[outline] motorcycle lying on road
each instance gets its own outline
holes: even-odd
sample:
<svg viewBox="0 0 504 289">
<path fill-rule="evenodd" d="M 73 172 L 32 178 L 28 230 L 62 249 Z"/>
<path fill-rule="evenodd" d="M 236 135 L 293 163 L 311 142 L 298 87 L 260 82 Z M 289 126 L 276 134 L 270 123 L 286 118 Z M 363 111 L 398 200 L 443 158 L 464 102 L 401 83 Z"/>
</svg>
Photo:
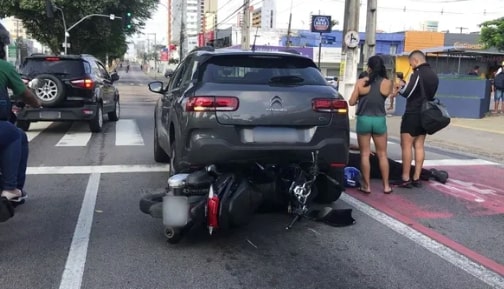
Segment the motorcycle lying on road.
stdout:
<svg viewBox="0 0 504 289">
<path fill-rule="evenodd" d="M 164 234 L 168 242 L 173 244 L 178 243 L 191 228 L 202 226 L 206 226 L 210 235 L 216 230 L 226 230 L 247 224 L 255 213 L 261 208 L 278 209 L 287 209 L 288 213 L 292 215 L 292 221 L 285 226 L 287 230 L 291 229 L 295 223 L 304 217 L 320 220 L 324 219 L 329 220 L 334 219 L 334 215 L 339 215 L 339 219 L 343 218 L 345 224 L 353 224 L 355 220 L 351 216 L 351 210 L 334 210 L 328 207 L 321 210 L 311 210 L 311 204 L 317 194 L 316 180 L 320 177 L 327 178 L 334 186 L 341 187 L 338 182 L 319 170 L 318 153 L 316 150 L 312 155 L 312 162 L 305 164 L 273 165 L 264 166 L 257 163 L 249 167 L 223 166 L 210 165 L 202 169 L 186 174 L 177 174 L 168 178 L 168 186 L 164 192 L 147 194 L 140 201 L 140 210 L 144 213 L 163 220 Z"/>
</svg>

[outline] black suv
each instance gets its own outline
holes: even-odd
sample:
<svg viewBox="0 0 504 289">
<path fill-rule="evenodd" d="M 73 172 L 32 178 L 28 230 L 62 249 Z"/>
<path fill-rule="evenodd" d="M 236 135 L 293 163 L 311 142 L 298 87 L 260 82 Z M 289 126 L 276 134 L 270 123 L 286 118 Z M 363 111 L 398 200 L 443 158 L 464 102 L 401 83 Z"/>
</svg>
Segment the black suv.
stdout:
<svg viewBox="0 0 504 289">
<path fill-rule="evenodd" d="M 170 162 L 171 173 L 186 172 L 211 164 L 244 163 L 300 163 L 312 161 L 312 151 L 318 151 L 322 169 L 342 184 L 343 170 L 348 161 L 349 143 L 349 130 L 348 107 L 346 100 L 328 84 L 312 60 L 304 56 L 283 52 L 260 52 L 225 49 L 204 48 L 192 52 L 182 61 L 174 72 L 166 74 L 170 79 L 166 88 L 161 81 L 149 83 L 150 90 L 162 94 L 155 107 L 154 157 L 157 162 Z M 321 193 L 328 200 L 336 200 L 341 192 L 326 192 Z"/>
<path fill-rule="evenodd" d="M 118 121 L 120 113 L 119 93 L 113 83 L 119 79 L 117 73 L 109 74 L 103 64 L 93 56 L 87 55 L 69 55 L 61 56 L 33 55 L 26 58 L 20 69 L 21 78 L 26 83 L 33 79 L 37 78 L 40 85 L 34 91 L 37 97 L 41 100 L 43 108 L 39 109 L 29 108 L 23 108 L 17 112 L 17 126 L 26 131 L 28 130 L 31 122 L 44 121 L 89 121 L 91 132 L 101 132 L 103 124 L 103 114 L 107 112 L 109 121 Z"/>
</svg>

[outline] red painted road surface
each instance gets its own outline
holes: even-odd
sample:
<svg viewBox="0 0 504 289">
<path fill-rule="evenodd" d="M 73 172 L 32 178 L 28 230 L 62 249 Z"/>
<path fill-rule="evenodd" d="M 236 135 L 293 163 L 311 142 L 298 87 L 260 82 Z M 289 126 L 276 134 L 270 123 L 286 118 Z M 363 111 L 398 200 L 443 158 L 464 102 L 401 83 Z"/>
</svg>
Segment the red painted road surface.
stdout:
<svg viewBox="0 0 504 289">
<path fill-rule="evenodd" d="M 407 224 L 416 230 L 462 254 L 474 261 L 504 276 L 504 255 L 497 255 L 493 253 L 493 249 L 499 252 L 503 250 L 504 239 L 497 243 L 502 244 L 497 248 L 489 248 L 477 239 L 486 240 L 497 237 L 503 233 L 504 219 L 499 217 L 504 216 L 504 168 L 496 165 L 475 165 L 465 166 L 435 167 L 446 171 L 451 175 L 446 185 L 433 181 L 425 182 L 421 189 L 416 188 L 412 189 L 394 188 L 394 194 L 384 195 L 380 180 L 373 180 L 371 187 L 372 191 L 371 195 L 365 195 L 355 189 L 348 189 L 347 193 L 401 222 Z M 461 229 L 459 219 L 471 219 L 467 228 Z M 430 226 L 429 224 L 438 222 L 443 226 Z M 491 217 L 498 217 L 501 221 L 495 222 Z M 478 234 L 477 238 L 473 234 Z"/>
</svg>

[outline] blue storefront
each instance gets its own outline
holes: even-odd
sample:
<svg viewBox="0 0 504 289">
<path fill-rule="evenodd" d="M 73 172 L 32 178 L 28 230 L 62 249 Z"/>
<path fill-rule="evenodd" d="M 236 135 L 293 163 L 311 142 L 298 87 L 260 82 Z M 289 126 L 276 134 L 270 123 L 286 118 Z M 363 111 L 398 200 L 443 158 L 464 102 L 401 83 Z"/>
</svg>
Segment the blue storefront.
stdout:
<svg viewBox="0 0 504 289">
<path fill-rule="evenodd" d="M 404 53 L 404 46 L 405 32 L 398 32 L 396 33 L 377 33 L 376 38 L 376 54 L 388 54 L 395 55 Z M 300 30 L 295 34 L 291 35 L 291 46 L 308 47 L 318 47 L 320 42 L 320 34 L 311 32 L 308 30 Z M 322 47 L 342 47 L 343 41 L 343 31 L 334 31 L 326 34 L 322 34 Z M 365 40 L 365 33 L 361 32 L 360 35 L 361 42 L 360 40 L 361 48 L 364 44 Z M 282 46 L 286 46 L 288 37 L 284 36 L 281 39 Z"/>
</svg>

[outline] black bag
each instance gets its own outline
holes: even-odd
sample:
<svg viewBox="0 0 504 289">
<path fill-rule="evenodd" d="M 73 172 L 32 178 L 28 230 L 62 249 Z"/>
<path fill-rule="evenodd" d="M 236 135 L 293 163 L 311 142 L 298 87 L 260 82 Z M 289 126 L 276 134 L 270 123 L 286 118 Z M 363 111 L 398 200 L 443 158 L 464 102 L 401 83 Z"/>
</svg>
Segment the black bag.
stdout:
<svg viewBox="0 0 504 289">
<path fill-rule="evenodd" d="M 430 135 L 434 134 L 439 131 L 446 127 L 450 124 L 451 120 L 450 116 L 445 106 L 437 99 L 433 98 L 429 98 L 425 93 L 423 79 L 420 79 L 420 84 L 421 92 L 425 99 L 422 105 L 421 114 L 421 124 L 424 130 Z"/>
<path fill-rule="evenodd" d="M 504 72 L 501 72 L 497 74 L 494 79 L 494 84 L 495 88 L 500 90 L 504 90 Z"/>
<path fill-rule="evenodd" d="M 423 104 L 421 114 L 421 121 L 422 127 L 426 130 L 427 134 L 431 135 L 441 130 L 449 125 L 451 121 L 450 116 L 447 110 L 444 105 L 442 105 L 438 99 L 435 99 L 430 101 L 425 101 Z"/>
</svg>

